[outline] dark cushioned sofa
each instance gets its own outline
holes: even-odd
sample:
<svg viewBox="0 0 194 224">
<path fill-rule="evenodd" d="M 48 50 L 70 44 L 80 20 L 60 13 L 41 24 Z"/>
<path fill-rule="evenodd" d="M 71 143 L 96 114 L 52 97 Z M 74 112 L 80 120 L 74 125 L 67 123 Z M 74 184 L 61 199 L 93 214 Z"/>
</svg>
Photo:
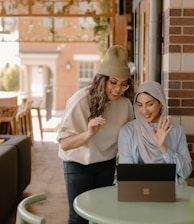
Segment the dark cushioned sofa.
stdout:
<svg viewBox="0 0 194 224">
<path fill-rule="evenodd" d="M 1 179 L 0 188 L 0 223 L 4 223 L 4 221 L 8 216 L 12 210 L 17 204 L 21 197 L 24 190 L 30 182 L 31 178 L 31 141 L 29 137 L 24 135 L 19 136 L 11 135 L 0 135 L 0 139 L 6 140 L 0 145 L 0 181 Z"/>
</svg>

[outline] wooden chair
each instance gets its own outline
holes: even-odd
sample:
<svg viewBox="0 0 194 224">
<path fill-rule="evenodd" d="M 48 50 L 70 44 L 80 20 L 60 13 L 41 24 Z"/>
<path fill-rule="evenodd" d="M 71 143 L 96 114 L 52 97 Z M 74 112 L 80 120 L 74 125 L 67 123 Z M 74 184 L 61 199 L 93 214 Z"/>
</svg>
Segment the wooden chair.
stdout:
<svg viewBox="0 0 194 224">
<path fill-rule="evenodd" d="M 18 134 L 26 135 L 30 137 L 31 139 L 32 144 L 34 140 L 33 131 L 32 121 L 31 110 L 32 101 L 30 100 L 26 100 L 18 107 L 18 111 L 16 117 L 16 122 Z"/>
<path fill-rule="evenodd" d="M 7 96 L 8 97 L 0 97 L 0 105 L 4 107 L 16 107 L 18 103 L 18 97 L 16 96 L 11 97 Z"/>
<path fill-rule="evenodd" d="M 3 134 L 11 134 L 15 135 L 17 134 L 16 121 L 16 116 L 18 107 L 7 107 L 3 106 L 3 108 L 1 105 L 0 110 L 0 131 L 1 129 L 0 133 Z"/>
<path fill-rule="evenodd" d="M 40 193 L 42 194 L 36 194 L 28 197 L 24 199 L 18 204 L 16 216 L 16 224 L 24 224 L 24 222 L 26 222 L 30 224 L 45 224 L 46 222 L 45 218 L 38 216 L 34 214 L 33 214 L 27 210 L 29 206 L 37 202 L 39 202 L 46 199 L 47 197 L 45 193 Z"/>
</svg>

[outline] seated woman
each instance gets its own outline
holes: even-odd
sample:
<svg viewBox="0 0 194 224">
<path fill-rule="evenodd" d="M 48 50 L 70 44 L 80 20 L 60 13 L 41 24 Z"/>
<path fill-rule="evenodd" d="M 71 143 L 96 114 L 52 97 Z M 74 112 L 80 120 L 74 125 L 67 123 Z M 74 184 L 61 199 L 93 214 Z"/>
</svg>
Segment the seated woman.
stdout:
<svg viewBox="0 0 194 224">
<path fill-rule="evenodd" d="M 167 108 L 165 94 L 160 84 L 154 81 L 147 81 L 140 85 L 134 99 L 134 111 L 136 119 L 125 124 L 120 130 L 118 140 L 118 149 L 119 163 L 176 163 L 176 181 L 178 184 L 180 180 L 188 178 L 192 171 L 192 165 L 185 134 L 183 128 L 179 125 L 172 123 L 167 116 Z"/>
</svg>

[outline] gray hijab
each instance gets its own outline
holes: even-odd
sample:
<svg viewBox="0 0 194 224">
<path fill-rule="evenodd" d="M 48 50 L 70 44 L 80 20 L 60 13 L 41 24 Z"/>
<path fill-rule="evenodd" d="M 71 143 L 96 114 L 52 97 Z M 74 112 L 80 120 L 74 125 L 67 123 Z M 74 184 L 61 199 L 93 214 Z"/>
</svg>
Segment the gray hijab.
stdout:
<svg viewBox="0 0 194 224">
<path fill-rule="evenodd" d="M 163 106 L 161 111 L 161 115 L 167 115 L 167 108 L 165 95 L 162 86 L 158 83 L 154 81 L 149 80 L 141 84 L 138 88 L 136 94 L 134 98 L 134 111 L 136 119 L 134 123 L 135 124 L 135 128 L 134 130 L 137 137 L 137 142 L 139 150 L 140 155 L 144 162 L 147 163 L 164 163 L 162 154 L 158 148 L 157 147 L 152 137 L 151 132 L 151 125 L 155 125 L 157 129 L 157 124 L 150 124 L 143 119 L 139 114 L 136 107 L 136 99 L 138 95 L 139 94 L 145 92 L 149 94 L 155 98 L 160 101 L 160 102 Z"/>
</svg>

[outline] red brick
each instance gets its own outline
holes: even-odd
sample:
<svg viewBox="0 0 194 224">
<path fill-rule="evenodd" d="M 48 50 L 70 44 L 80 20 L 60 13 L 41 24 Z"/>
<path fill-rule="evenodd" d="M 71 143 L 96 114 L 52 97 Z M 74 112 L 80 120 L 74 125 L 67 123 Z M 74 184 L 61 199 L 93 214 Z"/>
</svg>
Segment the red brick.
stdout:
<svg viewBox="0 0 194 224">
<path fill-rule="evenodd" d="M 189 152 L 192 152 L 192 144 L 189 144 L 188 142 L 188 146 Z M 194 153 L 190 153 L 191 157 L 194 158 Z"/>
<path fill-rule="evenodd" d="M 183 48 L 183 53 L 194 53 L 194 45 L 184 45 Z"/>
<path fill-rule="evenodd" d="M 181 34 L 181 27 L 170 27 L 169 30 L 169 34 Z"/>
<path fill-rule="evenodd" d="M 182 14 L 182 9 L 170 9 L 169 15 L 172 16 L 181 16 Z"/>
<path fill-rule="evenodd" d="M 182 106 L 193 107 L 194 105 L 194 99 L 183 99 L 182 102 Z"/>
<path fill-rule="evenodd" d="M 192 150 L 188 150 L 190 151 L 190 154 L 193 161 L 194 159 L 194 153 L 192 149 L 193 147 L 189 148 Z M 191 143 L 190 145 L 192 145 Z"/>
<path fill-rule="evenodd" d="M 183 27 L 183 34 L 194 34 L 194 27 Z"/>
<path fill-rule="evenodd" d="M 180 89 L 181 87 L 181 82 L 179 81 L 169 81 L 169 89 Z"/>
<path fill-rule="evenodd" d="M 194 90 L 169 90 L 169 97 L 172 98 L 193 98 L 194 96 Z"/>
<path fill-rule="evenodd" d="M 172 106 L 176 107 L 179 107 L 180 105 L 180 99 L 168 99 L 168 106 L 174 107 Z"/>
<path fill-rule="evenodd" d="M 175 115 L 193 116 L 194 112 L 193 114 L 193 109 L 191 108 L 178 108 L 174 107 L 176 108 L 169 108 L 169 115 L 174 115 L 177 116 Z"/>
<path fill-rule="evenodd" d="M 183 16 L 194 16 L 194 9 L 183 9 Z"/>
<path fill-rule="evenodd" d="M 188 80 L 186 81 L 190 80 L 194 80 L 194 73 L 183 73 L 169 72 L 169 80 Z"/>
<path fill-rule="evenodd" d="M 193 17 L 189 18 L 181 18 L 183 17 L 176 18 L 172 17 L 174 18 L 170 18 L 170 25 L 194 25 L 194 18 Z"/>
<path fill-rule="evenodd" d="M 181 51 L 181 46 L 179 45 L 169 45 L 169 52 L 172 53 L 180 53 Z"/>
<path fill-rule="evenodd" d="M 194 36 L 178 36 L 172 35 L 174 36 L 170 36 L 169 39 L 170 41 L 168 42 L 173 43 L 181 43 L 179 44 L 184 43 L 190 44 L 189 43 L 193 44 L 194 42 Z"/>
<path fill-rule="evenodd" d="M 183 82 L 182 85 L 182 89 L 192 89 L 193 91 L 194 87 L 194 81 L 192 82 Z"/>
<path fill-rule="evenodd" d="M 190 143 L 194 143 L 194 135 L 191 135 L 187 134 L 186 138 L 187 136 L 187 141 Z"/>
</svg>

